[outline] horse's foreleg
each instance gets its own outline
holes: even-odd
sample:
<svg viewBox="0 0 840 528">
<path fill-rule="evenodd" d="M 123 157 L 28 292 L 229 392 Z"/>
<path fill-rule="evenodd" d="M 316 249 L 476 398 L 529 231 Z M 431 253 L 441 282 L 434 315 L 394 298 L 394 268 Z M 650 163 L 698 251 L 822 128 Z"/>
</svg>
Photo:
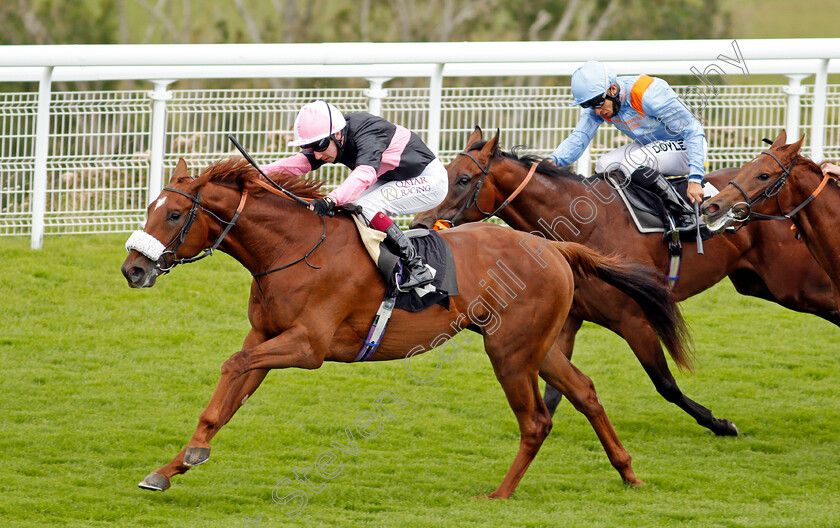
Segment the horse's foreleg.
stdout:
<svg viewBox="0 0 840 528">
<path fill-rule="evenodd" d="M 546 382 L 552 385 L 564 394 L 578 411 L 585 415 L 590 422 L 603 446 L 613 467 L 617 470 L 624 481 L 633 486 L 644 485 L 642 481 L 636 478 L 631 465 L 631 457 L 623 447 L 596 393 L 591 379 L 573 366 L 558 347 L 553 345 L 540 368 L 540 374 Z"/>
<path fill-rule="evenodd" d="M 709 409 L 692 400 L 682 393 L 670 371 L 659 340 L 651 328 L 634 326 L 633 328 L 622 329 L 620 333 L 627 341 L 653 383 L 657 391 L 665 400 L 675 404 L 696 420 L 699 425 L 707 428 L 717 435 L 722 436 L 738 436 L 738 431 L 735 425 L 728 420 L 715 418 Z"/>
<path fill-rule="evenodd" d="M 245 402 L 250 395 L 257 389 L 267 374 L 269 369 L 252 370 L 242 375 L 232 376 L 231 369 L 223 367 L 221 376 L 210 402 L 199 418 L 199 424 L 187 447 L 177 454 L 172 461 L 149 475 L 138 485 L 143 488 L 164 491 L 170 487 L 171 476 L 184 473 L 192 466 L 205 462 L 209 457 L 210 450 L 209 441 Z M 243 348 L 252 348 L 261 342 L 259 335 L 251 331 L 244 341 Z"/>
<path fill-rule="evenodd" d="M 270 369 L 293 367 L 310 368 L 310 364 L 319 366 L 323 359 L 316 360 L 310 344 L 302 328 L 293 328 L 274 338 L 252 346 L 245 346 L 243 350 L 232 355 L 222 366 L 220 379 L 208 405 L 200 417 L 198 427 L 189 442 L 185 456 L 184 463 L 189 466 L 201 464 L 209 458 L 209 442 L 215 435 L 230 419 L 236 411 L 256 389 Z M 258 365 L 258 360 L 262 360 L 263 364 Z"/>
<path fill-rule="evenodd" d="M 209 459 L 210 449 L 209 442 L 222 427 L 229 422 L 235 413 L 258 387 L 268 373 L 269 369 L 254 370 L 238 376 L 227 376 L 231 379 L 226 380 L 224 368 L 222 376 L 211 400 L 200 416 L 197 428 L 189 442 L 183 462 L 188 466 L 200 465 Z"/>
<path fill-rule="evenodd" d="M 567 318 L 557 342 L 558 345 L 567 358 L 571 359 L 576 335 L 582 324 L 582 320 L 570 314 Z M 553 416 L 562 398 L 562 393 L 551 385 L 547 383 L 545 388 L 544 401 L 550 416 Z"/>
<path fill-rule="evenodd" d="M 164 491 L 170 487 L 170 480 L 174 475 L 183 474 L 193 466 L 205 462 L 209 457 L 210 449 L 208 445 L 197 448 L 188 447 L 181 450 L 169 463 L 150 474 L 138 485 L 142 488 L 153 490 Z M 268 370 L 262 370 L 250 371 L 239 380 L 239 389 L 230 401 L 232 404 L 226 405 L 227 411 L 220 416 L 222 425 L 228 422 L 236 411 L 244 402 L 247 396 L 253 393 L 265 377 Z M 200 418 L 198 431 L 209 426 L 206 417 L 207 409 Z M 218 427 L 211 429 L 208 440 L 218 431 Z M 189 464 L 185 463 L 185 455 L 188 459 Z M 191 439 L 190 446 L 194 445 Z"/>
</svg>

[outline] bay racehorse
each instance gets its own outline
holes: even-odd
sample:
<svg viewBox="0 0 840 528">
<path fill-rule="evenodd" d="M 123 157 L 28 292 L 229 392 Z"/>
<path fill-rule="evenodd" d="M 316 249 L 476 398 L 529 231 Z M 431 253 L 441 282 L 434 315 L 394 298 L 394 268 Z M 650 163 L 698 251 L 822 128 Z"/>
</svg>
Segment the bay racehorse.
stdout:
<svg viewBox="0 0 840 528">
<path fill-rule="evenodd" d="M 804 141 L 804 135 L 794 144 L 786 144 L 786 133 L 782 130 L 769 149 L 741 167 L 737 175 L 719 194 L 704 203 L 702 210 L 704 219 L 711 229 L 720 230 L 729 225 L 736 225 L 747 222 L 743 229 L 755 224 L 787 224 L 792 221 L 797 231 L 816 261 L 832 280 L 835 307 L 840 308 L 840 190 L 837 177 L 823 174 L 819 166 L 811 160 L 798 154 Z M 753 220 L 774 220 L 782 222 L 750 222 Z"/>
<path fill-rule="evenodd" d="M 411 223 L 412 227 L 430 227 L 439 219 L 453 220 L 455 224 L 480 221 L 495 215 L 517 230 L 541 234 L 549 239 L 579 242 L 599 252 L 616 254 L 665 273 L 669 262 L 668 248 L 659 234 L 640 234 L 617 194 L 602 178 L 586 179 L 534 156 L 524 156 L 500 150 L 497 135 L 486 142 L 477 126 L 463 152 L 448 165 L 449 194 L 437 208 L 417 215 Z M 737 232 L 717 236 L 705 241 L 705 255 L 698 255 L 694 240 L 685 241 L 681 271 L 674 293 L 678 300 L 683 300 L 709 288 L 728 274 L 738 292 L 773 301 L 793 310 L 815 314 L 840 326 L 840 318 L 832 298 L 830 280 L 784 224 L 752 224 Z M 659 393 L 717 435 L 737 435 L 737 428 L 728 420 L 715 418 L 709 409 L 690 399 L 679 388 L 669 369 L 659 342 L 644 320 L 633 315 L 637 308 L 623 297 L 605 298 L 597 285 L 591 286 L 585 280 L 576 282 L 575 300 L 561 336 L 561 350 L 572 355 L 575 336 L 585 319 L 610 329 L 627 341 Z M 738 172 L 736 168 L 707 174 L 708 181 L 720 189 Z M 553 415 L 561 395 L 546 386 L 546 401 Z"/>
<path fill-rule="evenodd" d="M 167 187 L 149 207 L 145 230 L 133 233 L 122 271 L 131 287 L 152 287 L 161 272 L 208 255 L 215 249 L 228 253 L 253 274 L 248 313 L 251 328 L 241 349 L 222 364 L 220 380 L 186 447 L 172 461 L 146 477 L 139 486 L 160 491 L 170 488 L 170 478 L 208 460 L 211 440 L 258 387 L 270 369 L 294 367 L 317 370 L 324 361 L 352 362 L 360 349 L 385 291 L 384 281 L 363 246 L 353 220 L 345 215 L 320 219 L 298 203 L 281 195 L 244 160 L 234 159 L 211 165 L 197 178 L 189 177 L 185 161 L 180 160 Z M 371 360 L 396 360 L 439 346 L 464 327 L 484 334 L 484 347 L 521 430 L 520 448 L 508 472 L 491 497 L 509 497 L 550 431 L 552 420 L 539 394 L 538 375 L 562 392 L 589 420 L 621 479 L 632 485 L 644 484 L 633 473 L 631 461 L 606 415 L 590 379 L 574 367 L 560 349 L 558 339 L 573 298 L 574 274 L 617 286 L 610 294 L 632 296 L 644 306 L 645 314 L 681 363 L 687 350 L 684 324 L 676 304 L 660 279 L 641 266 L 622 264 L 577 244 L 559 244 L 499 226 L 474 225 L 451 230 L 443 235 L 453 251 L 460 295 L 452 296 L 450 310 L 437 305 L 416 313 L 395 310 L 387 332 Z M 320 182 L 305 178 L 281 177 L 277 183 L 300 200 L 320 197 Z"/>
</svg>

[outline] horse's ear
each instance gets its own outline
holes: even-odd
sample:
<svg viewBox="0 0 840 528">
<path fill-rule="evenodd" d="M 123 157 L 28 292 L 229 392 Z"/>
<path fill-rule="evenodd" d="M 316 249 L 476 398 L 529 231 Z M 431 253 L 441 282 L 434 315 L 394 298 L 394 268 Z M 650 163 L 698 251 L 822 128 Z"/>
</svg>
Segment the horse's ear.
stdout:
<svg viewBox="0 0 840 528">
<path fill-rule="evenodd" d="M 498 128 L 495 135 L 488 141 L 482 149 L 482 153 L 487 155 L 488 157 L 492 156 L 496 154 L 499 148 L 499 138 L 500 132 Z"/>
<path fill-rule="evenodd" d="M 475 128 L 468 140 L 465 150 L 478 141 L 482 140 L 483 134 L 481 129 L 477 124 Z"/>
<path fill-rule="evenodd" d="M 770 148 L 771 149 L 776 149 L 786 144 L 787 137 L 786 136 L 786 131 L 783 129 L 780 133 L 775 139 Z"/>
<path fill-rule="evenodd" d="M 191 179 L 188 174 L 187 169 L 187 165 L 184 159 L 180 158 L 173 173 L 169 183 L 170 185 Z"/>
<path fill-rule="evenodd" d="M 801 148 L 805 137 L 804 133 L 801 138 L 796 142 L 792 144 L 783 147 L 784 153 L 784 157 L 789 160 L 796 156 Z"/>
</svg>

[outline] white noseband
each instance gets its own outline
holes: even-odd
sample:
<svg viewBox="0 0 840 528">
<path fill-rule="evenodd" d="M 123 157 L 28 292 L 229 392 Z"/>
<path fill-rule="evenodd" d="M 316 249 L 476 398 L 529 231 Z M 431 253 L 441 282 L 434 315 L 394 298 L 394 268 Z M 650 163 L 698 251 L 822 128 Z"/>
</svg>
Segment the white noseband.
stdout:
<svg viewBox="0 0 840 528">
<path fill-rule="evenodd" d="M 153 236 L 143 231 L 138 230 L 133 232 L 125 243 L 125 247 L 127 251 L 135 250 L 142 254 L 154 262 L 158 261 L 165 250 L 165 246 Z"/>
</svg>

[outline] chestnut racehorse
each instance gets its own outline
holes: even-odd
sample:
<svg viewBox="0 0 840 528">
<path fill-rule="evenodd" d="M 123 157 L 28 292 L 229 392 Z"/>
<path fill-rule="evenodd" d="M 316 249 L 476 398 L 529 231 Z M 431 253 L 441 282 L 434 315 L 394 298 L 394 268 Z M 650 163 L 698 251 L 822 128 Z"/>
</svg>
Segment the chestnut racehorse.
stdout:
<svg viewBox="0 0 840 528">
<path fill-rule="evenodd" d="M 835 307 L 840 308 L 840 190 L 836 176 L 824 175 L 818 165 L 811 160 L 798 154 L 805 137 L 792 144 L 786 144 L 786 133 L 782 131 L 768 150 L 741 167 L 736 177 L 718 195 L 704 203 L 702 210 L 704 217 L 710 228 L 720 230 L 728 225 L 748 222 L 753 219 L 792 221 L 805 244 L 818 264 L 828 273 L 833 285 Z M 756 224 L 775 224 L 779 222 L 756 222 L 747 224 L 743 229 Z M 791 277 L 795 275 L 796 270 L 791 270 Z"/>
<path fill-rule="evenodd" d="M 162 491 L 170 487 L 170 478 L 208 460 L 211 439 L 255 391 L 270 369 L 294 367 L 317 370 L 325 361 L 352 362 L 359 351 L 385 291 L 384 282 L 362 244 L 354 222 L 347 215 L 319 219 L 298 202 L 319 197 L 320 182 L 304 178 L 282 177 L 278 183 L 299 201 L 283 197 L 244 160 L 234 159 L 211 165 L 197 179 L 188 177 L 186 163 L 180 160 L 167 187 L 149 207 L 145 231 L 133 233 L 126 246 L 132 248 L 121 269 L 131 287 L 152 287 L 161 271 L 205 257 L 217 249 L 231 255 L 253 274 L 248 313 L 251 329 L 240 349 L 222 365 L 220 380 L 187 446 L 169 463 L 147 476 L 139 486 Z M 634 476 L 630 459 L 606 415 L 590 379 L 574 367 L 559 348 L 558 339 L 573 299 L 574 274 L 617 286 L 609 295 L 635 297 L 678 361 L 684 362 L 684 324 L 676 304 L 660 279 L 641 266 L 622 264 L 576 244 L 558 244 L 498 226 L 475 225 L 451 230 L 443 235 L 454 253 L 460 295 L 452 296 L 450 310 L 437 305 L 417 313 L 395 310 L 387 332 L 371 360 L 403 359 L 440 345 L 464 327 L 482 333 L 487 354 L 519 424 L 521 435 L 519 450 L 508 472 L 491 497 L 510 496 L 553 424 L 539 393 L 538 375 L 562 392 L 589 419 L 610 459 L 624 481 L 632 485 L 644 484 Z"/>
<path fill-rule="evenodd" d="M 497 135 L 488 141 L 483 140 L 481 129 L 476 127 L 463 152 L 448 165 L 450 192 L 439 206 L 415 217 L 411 227 L 430 227 L 439 219 L 454 220 L 457 224 L 480 221 L 494 214 L 517 230 L 541 234 L 551 239 L 579 242 L 599 252 L 617 254 L 665 273 L 669 262 L 668 248 L 659 234 L 640 234 L 615 191 L 601 178 L 586 179 L 534 156 L 521 156 L 500 150 Z M 707 289 L 728 275 L 739 292 L 773 301 L 793 310 L 815 314 L 840 326 L 840 319 L 832 298 L 830 280 L 784 224 L 752 224 L 737 232 L 720 235 L 705 241 L 705 255 L 698 255 L 694 240 L 684 241 L 681 273 L 674 292 L 677 299 L 682 300 Z M 585 319 L 610 329 L 626 340 L 661 395 L 718 435 L 737 435 L 737 429 L 729 420 L 715 418 L 710 410 L 685 396 L 671 374 L 659 342 L 643 320 L 633 315 L 637 308 L 623 298 L 606 299 L 598 286 L 590 287 L 586 281 L 578 281 L 573 305 L 561 338 L 561 350 L 572 355 L 575 336 Z M 737 168 L 707 174 L 708 180 L 719 189 L 737 173 Z M 559 394 L 546 386 L 546 401 L 552 414 L 559 401 Z M 532 163 L 540 162 L 531 178 L 525 185 Z"/>
</svg>

